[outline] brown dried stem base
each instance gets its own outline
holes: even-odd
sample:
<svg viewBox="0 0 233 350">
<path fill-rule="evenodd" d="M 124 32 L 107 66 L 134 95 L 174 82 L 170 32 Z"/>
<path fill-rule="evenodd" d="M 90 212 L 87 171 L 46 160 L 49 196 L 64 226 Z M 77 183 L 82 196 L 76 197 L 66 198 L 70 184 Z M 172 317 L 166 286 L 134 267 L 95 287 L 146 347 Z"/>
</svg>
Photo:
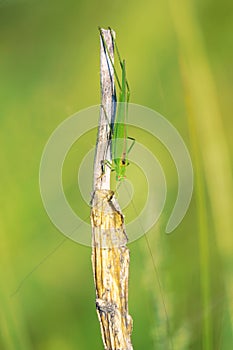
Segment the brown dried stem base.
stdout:
<svg viewBox="0 0 233 350">
<path fill-rule="evenodd" d="M 127 240 L 125 232 L 124 221 L 123 216 L 116 207 L 115 201 L 112 191 L 104 190 L 100 190 L 95 193 L 93 203 L 93 207 L 91 215 L 93 231 L 93 243 L 92 260 L 96 290 L 96 306 L 101 328 L 102 337 L 104 344 L 105 350 L 132 350 L 131 340 L 132 324 L 132 320 L 128 312 L 128 282 L 129 260 L 129 251 L 126 245 Z"/>
</svg>

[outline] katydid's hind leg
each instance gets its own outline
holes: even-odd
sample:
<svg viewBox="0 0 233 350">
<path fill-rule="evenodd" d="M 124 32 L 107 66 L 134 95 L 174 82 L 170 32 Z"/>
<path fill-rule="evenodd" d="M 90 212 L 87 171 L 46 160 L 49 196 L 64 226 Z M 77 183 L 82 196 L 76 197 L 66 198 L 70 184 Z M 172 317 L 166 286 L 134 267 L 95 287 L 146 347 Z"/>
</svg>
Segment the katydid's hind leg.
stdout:
<svg viewBox="0 0 233 350">
<path fill-rule="evenodd" d="M 136 141 L 135 139 L 131 137 L 128 137 L 126 138 L 132 141 L 132 143 L 127 151 L 127 156 L 129 154 L 133 147 Z M 127 167 L 130 163 L 127 159 L 127 163 L 126 165 Z"/>
<path fill-rule="evenodd" d="M 124 60 L 121 57 L 120 52 L 119 50 L 114 36 L 111 27 L 108 27 L 109 30 L 111 34 L 112 40 L 116 49 L 116 51 L 120 66 L 122 71 L 125 70 Z M 130 96 L 130 91 L 129 84 L 127 79 L 126 77 L 125 84 L 126 82 L 127 92 L 127 96 L 126 101 L 128 104 Z M 119 81 L 119 79 L 116 71 L 114 66 L 114 70 L 116 77 L 117 81 Z M 118 82 L 118 84 L 120 88 L 120 84 Z"/>
<path fill-rule="evenodd" d="M 111 28 L 112 27 L 108 27 L 109 30 L 111 34 L 112 40 L 116 49 L 117 55 L 121 68 L 124 69 L 124 61 L 121 57 L 120 52 L 117 45 L 115 38 L 113 34 L 113 32 Z"/>
<path fill-rule="evenodd" d="M 131 137 L 127 137 L 127 139 L 131 140 L 132 142 L 128 150 L 127 149 L 127 154 L 129 154 L 135 144 L 136 141 L 137 140 Z"/>
<path fill-rule="evenodd" d="M 120 63 L 121 68 L 123 68 L 123 60 L 121 58 L 119 50 L 117 45 L 116 42 L 113 32 L 111 28 L 112 27 L 108 27 L 109 30 L 111 34 L 112 40 L 116 49 L 117 54 L 118 58 L 118 59 Z"/>
</svg>

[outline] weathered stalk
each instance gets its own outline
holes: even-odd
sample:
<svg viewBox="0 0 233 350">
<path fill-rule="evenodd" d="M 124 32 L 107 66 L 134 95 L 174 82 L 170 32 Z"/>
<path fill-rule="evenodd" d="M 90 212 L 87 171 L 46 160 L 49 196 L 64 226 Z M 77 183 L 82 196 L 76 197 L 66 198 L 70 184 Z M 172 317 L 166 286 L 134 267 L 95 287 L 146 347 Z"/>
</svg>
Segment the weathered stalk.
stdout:
<svg viewBox="0 0 233 350">
<path fill-rule="evenodd" d="M 100 56 L 101 104 L 99 126 L 96 147 L 96 152 L 94 164 L 93 196 L 92 203 L 91 219 L 92 225 L 92 262 L 94 278 L 96 290 L 96 307 L 98 316 L 100 323 L 103 342 L 105 350 L 132 350 L 131 338 L 132 326 L 132 320 L 128 312 L 128 286 L 129 264 L 129 251 L 126 245 L 127 239 L 124 222 L 124 218 L 114 194 L 110 189 L 110 169 L 106 166 L 103 175 L 103 165 L 106 159 L 111 163 L 111 152 L 109 144 L 110 132 L 109 126 L 115 109 L 115 104 L 114 71 L 101 39 Z M 101 30 L 113 62 L 114 57 L 113 53 L 114 49 L 110 30 Z"/>
</svg>

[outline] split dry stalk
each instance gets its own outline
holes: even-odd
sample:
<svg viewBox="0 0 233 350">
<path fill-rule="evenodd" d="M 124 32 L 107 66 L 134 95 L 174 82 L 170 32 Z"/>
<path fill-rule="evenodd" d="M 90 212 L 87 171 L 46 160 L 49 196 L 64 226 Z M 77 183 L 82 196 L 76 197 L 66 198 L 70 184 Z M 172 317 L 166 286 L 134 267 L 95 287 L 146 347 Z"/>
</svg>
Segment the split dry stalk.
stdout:
<svg viewBox="0 0 233 350">
<path fill-rule="evenodd" d="M 114 194 L 110 189 L 110 170 L 107 166 L 103 175 L 103 163 L 107 160 L 111 163 L 111 151 L 109 145 L 109 139 L 110 131 L 109 126 L 114 113 L 116 100 L 115 96 L 114 79 L 114 71 L 100 37 L 101 46 L 100 51 L 101 106 L 94 167 L 93 194 L 91 215 L 92 229 L 92 262 L 94 278 L 96 290 L 96 307 L 98 316 L 100 323 L 103 342 L 105 350 L 132 350 L 133 348 L 131 343 L 132 319 L 128 312 L 128 288 L 129 266 L 129 250 L 126 246 L 127 240 L 125 229 L 124 218 Z M 110 31 L 101 29 L 113 63 L 114 55 L 114 46 Z M 110 119 L 106 122 L 106 116 Z"/>
</svg>

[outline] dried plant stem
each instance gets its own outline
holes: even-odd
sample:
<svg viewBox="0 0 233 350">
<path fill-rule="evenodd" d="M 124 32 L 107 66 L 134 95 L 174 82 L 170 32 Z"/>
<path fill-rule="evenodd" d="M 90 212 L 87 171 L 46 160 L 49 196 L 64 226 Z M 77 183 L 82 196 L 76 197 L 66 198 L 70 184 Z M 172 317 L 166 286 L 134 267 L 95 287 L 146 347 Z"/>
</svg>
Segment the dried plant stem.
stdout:
<svg viewBox="0 0 233 350">
<path fill-rule="evenodd" d="M 94 278 L 96 290 L 96 307 L 98 316 L 100 323 L 103 342 L 105 350 L 132 350 L 131 338 L 132 326 L 132 320 L 128 312 L 128 285 L 129 263 L 129 251 L 126 246 L 127 238 L 125 230 L 124 219 L 117 201 L 114 196 L 114 192 L 110 190 L 110 170 L 107 166 L 103 175 L 102 166 L 105 160 L 111 161 L 111 154 L 109 144 L 109 126 L 114 113 L 115 101 L 114 74 L 113 68 L 101 40 L 100 56 L 101 100 L 100 118 L 96 149 L 94 168 L 93 193 L 91 217 L 92 227 L 92 262 Z M 110 31 L 101 29 L 107 46 L 113 62 L 113 44 Z M 106 116 L 110 119 L 106 122 Z"/>
</svg>

